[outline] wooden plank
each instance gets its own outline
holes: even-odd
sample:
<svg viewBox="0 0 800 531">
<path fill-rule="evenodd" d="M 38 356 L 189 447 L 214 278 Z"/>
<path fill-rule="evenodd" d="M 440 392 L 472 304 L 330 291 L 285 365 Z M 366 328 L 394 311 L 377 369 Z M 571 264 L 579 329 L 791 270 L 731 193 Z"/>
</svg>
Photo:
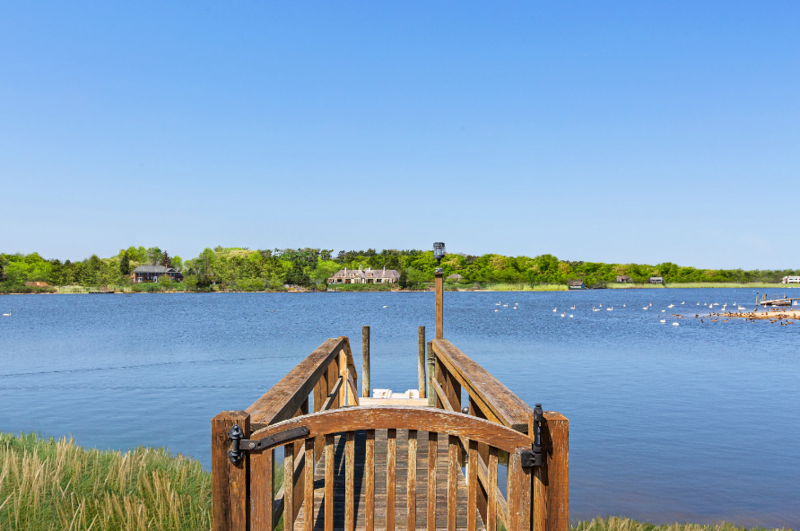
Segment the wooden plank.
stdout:
<svg viewBox="0 0 800 531">
<path fill-rule="evenodd" d="M 357 406 L 361 404 L 359 402 L 358 391 L 356 385 L 352 377 L 352 373 L 348 373 L 348 383 L 350 387 L 350 397 L 352 402 L 353 403 L 349 405 L 353 405 Z"/>
<path fill-rule="evenodd" d="M 478 509 L 484 522 L 488 521 L 487 520 L 488 491 L 489 487 L 487 486 L 488 476 L 479 474 L 479 487 L 477 493 L 477 503 Z M 488 475 L 488 468 L 485 467 L 488 462 L 488 453 L 489 447 L 486 443 L 479 442 L 478 447 L 479 463 L 479 467 L 486 470 Z M 469 414 L 481 418 L 485 418 L 485 416 L 472 398 L 468 396 L 469 410 Z"/>
<path fill-rule="evenodd" d="M 313 395 L 314 412 L 316 413 L 322 411 L 322 407 L 327 399 L 329 393 L 328 388 L 327 370 L 321 376 L 319 381 L 315 387 Z M 315 465 L 322 457 L 325 443 L 324 436 L 316 437 L 315 448 Z"/>
<path fill-rule="evenodd" d="M 432 383 L 435 378 L 436 370 L 436 357 L 432 348 L 432 342 L 427 342 L 428 371 L 427 379 L 428 385 L 428 407 L 436 407 L 436 399 Z"/>
<path fill-rule="evenodd" d="M 292 529 L 297 514 L 294 509 L 295 505 L 294 499 L 295 497 L 295 483 L 294 479 L 295 473 L 295 458 L 294 445 L 290 443 L 284 446 L 284 482 L 283 486 L 284 494 L 283 498 L 284 504 L 284 529 Z"/>
<path fill-rule="evenodd" d="M 334 528 L 342 531 L 345 527 L 345 459 L 346 435 L 336 435 L 333 445 L 335 455 Z M 366 531 L 364 507 L 366 490 L 362 487 L 366 483 L 365 472 L 366 431 L 357 431 L 355 435 L 355 497 L 357 509 L 354 513 L 356 531 Z M 386 524 L 386 476 L 381 472 L 375 479 L 375 500 L 374 529 L 383 530 Z M 396 483 L 406 485 L 408 469 L 407 463 L 408 447 L 407 431 L 399 430 L 396 437 Z M 438 445 L 438 456 L 437 463 L 440 495 L 438 505 L 444 509 L 447 501 L 448 454 L 450 445 L 445 441 Z M 458 531 L 466 531 L 468 490 L 464 475 L 459 470 L 457 476 L 457 512 L 456 523 Z M 323 531 L 324 491 L 325 466 L 321 461 L 316 470 L 315 513 L 321 515 L 315 521 L 314 531 Z M 398 530 L 409 528 L 406 520 L 407 488 L 396 488 L 394 527 Z M 382 472 L 387 469 L 387 430 L 377 430 L 375 436 L 375 467 Z M 417 528 L 425 528 L 428 520 L 426 504 L 417 505 L 416 520 Z M 434 528 L 443 531 L 447 526 L 447 510 L 441 510 Z M 304 531 L 304 508 L 296 519 L 293 531 Z M 418 445 L 429 446 L 428 432 L 419 431 L 417 437 Z M 428 468 L 427 453 L 417 455 L 417 463 L 423 470 Z M 427 491 L 427 484 L 418 482 L 418 490 Z M 483 520 L 477 523 L 479 531 L 484 531 Z"/>
<path fill-rule="evenodd" d="M 309 438 L 305 440 L 305 461 L 304 498 L 304 509 L 305 513 L 304 522 L 304 531 L 313 531 L 313 526 L 314 520 L 313 516 L 314 502 L 314 466 L 315 460 L 314 456 L 315 438 Z"/>
<path fill-rule="evenodd" d="M 362 329 L 362 397 L 369 397 L 371 393 L 370 388 L 371 383 L 370 380 L 370 326 L 363 326 Z"/>
<path fill-rule="evenodd" d="M 467 507 L 468 514 L 467 517 L 467 531 L 476 531 L 477 527 L 477 516 L 478 494 L 479 487 L 477 470 L 478 470 L 478 442 L 469 439 L 467 473 L 468 498 Z"/>
<path fill-rule="evenodd" d="M 436 367 L 435 370 L 435 382 L 438 383 L 439 387 L 443 389 L 446 385 L 447 373 L 447 369 L 439 356 L 435 356 Z M 443 408 L 443 404 L 437 394 L 435 406 L 438 408 Z M 433 344 L 431 341 L 430 345 L 432 349 Z"/>
<path fill-rule="evenodd" d="M 450 435 L 448 443 L 448 468 L 447 491 L 447 531 L 456 531 L 457 527 L 457 499 L 458 475 L 460 472 L 460 459 L 461 449 L 458 437 Z"/>
<path fill-rule="evenodd" d="M 483 419 L 459 413 L 435 409 L 400 406 L 387 407 L 373 406 L 364 406 L 356 408 L 335 409 L 285 421 L 263 428 L 249 437 L 256 440 L 287 430 L 303 426 L 309 429 L 309 434 L 305 437 L 313 437 L 330 433 L 372 429 L 422 430 L 475 439 L 508 452 L 512 452 L 519 448 L 530 447 L 530 441 L 527 436 L 519 432 Z"/>
<path fill-rule="evenodd" d="M 545 463 L 544 470 L 546 490 L 545 502 L 546 512 L 546 521 L 545 526 L 547 531 L 568 531 L 569 527 L 569 420 L 558 412 L 544 412 L 544 420 L 542 434 L 543 453 L 545 454 Z"/>
<path fill-rule="evenodd" d="M 251 511 L 251 531 L 273 531 L 274 511 L 273 478 L 274 449 L 261 452 L 255 452 L 250 455 Z"/>
<path fill-rule="evenodd" d="M 346 338 L 333 338 L 327 340 L 247 409 L 253 424 L 268 425 L 290 418 L 307 398 L 322 375 L 326 371 L 329 364 L 345 346 Z"/>
<path fill-rule="evenodd" d="M 325 477 L 324 486 L 325 490 L 324 499 L 324 521 L 325 531 L 334 531 L 334 477 L 335 473 L 334 464 L 334 440 L 335 436 L 332 433 L 325 436 L 326 443 L 325 446 Z M 284 526 L 284 530 L 290 531 L 292 529 Z"/>
<path fill-rule="evenodd" d="M 508 506 L 510 525 L 509 531 L 529 531 L 531 523 L 531 484 L 530 469 L 521 467 L 521 456 L 519 452 L 514 452 L 509 455 L 509 464 L 507 489 L 508 495 Z"/>
<path fill-rule="evenodd" d="M 494 417 L 504 425 L 523 432 L 527 432 L 527 422 L 532 409 L 485 369 L 471 359 L 445 339 L 434 339 L 433 344 L 433 349 L 437 356 L 456 377 L 490 420 Z"/>
<path fill-rule="evenodd" d="M 345 463 L 345 472 L 346 476 L 345 481 L 345 531 L 354 531 L 354 516 L 355 504 L 354 493 L 355 471 L 354 448 L 354 443 L 355 433 L 349 430 L 346 434 L 346 441 L 345 452 L 346 456 Z"/>
<path fill-rule="evenodd" d="M 505 525 L 509 525 L 507 505 L 502 495 L 499 491 L 499 487 L 496 480 L 492 484 L 488 479 L 488 470 L 484 460 L 479 460 L 477 473 L 479 481 L 487 492 L 493 485 L 494 493 L 497 503 L 497 513 Z M 445 393 L 437 382 L 433 381 L 433 388 L 438 398 L 442 404 L 445 410 L 452 411 L 452 407 Z M 461 439 L 462 445 L 466 447 L 466 438 L 462 436 Z"/>
<path fill-rule="evenodd" d="M 212 437 L 211 441 L 212 453 L 212 503 L 213 517 L 212 530 L 217 531 L 245 531 L 249 529 L 249 457 L 246 452 L 240 464 L 235 465 L 230 462 L 227 452 L 230 448 L 229 431 L 233 425 L 238 424 L 247 438 L 250 432 L 250 415 L 244 411 L 224 411 L 212 418 L 211 425 Z"/>
<path fill-rule="evenodd" d="M 339 360 L 338 356 L 334 356 L 329 365 L 327 371 L 327 376 L 329 383 L 333 383 L 335 385 L 340 377 L 339 370 Z M 335 387 L 335 393 L 333 386 L 329 391 L 329 397 L 334 397 L 327 409 L 335 409 L 341 406 L 338 399 L 338 387 Z"/>
<path fill-rule="evenodd" d="M 293 476 L 294 483 L 293 496 L 293 514 L 295 518 L 298 515 L 303 503 L 303 498 L 305 490 L 305 480 L 306 476 L 304 469 L 310 467 L 313 471 L 314 462 L 305 460 L 305 440 L 300 440 L 293 443 L 294 449 L 295 461 L 294 465 L 295 469 Z M 309 408 L 309 402 L 307 397 L 296 413 L 295 417 L 301 417 L 308 414 Z"/>
<path fill-rule="evenodd" d="M 339 375 L 343 380 L 343 384 L 340 388 L 339 393 L 339 402 L 341 407 L 349 405 L 347 396 L 348 394 L 348 368 L 346 354 L 343 348 L 339 355 Z"/>
<path fill-rule="evenodd" d="M 407 529 L 416 529 L 416 503 L 417 481 L 417 430 L 408 430 L 408 444 L 407 467 L 407 513 L 406 515 Z"/>
<path fill-rule="evenodd" d="M 375 430 L 366 430 L 365 458 L 365 468 L 364 472 L 365 476 L 365 513 L 364 517 L 365 525 L 365 531 L 374 531 L 375 495 Z"/>
<path fill-rule="evenodd" d="M 419 396 L 422 400 L 426 398 L 426 363 L 425 344 L 426 346 L 425 337 L 425 327 L 421 325 L 418 329 L 418 382 Z"/>
<path fill-rule="evenodd" d="M 497 496 L 498 492 L 496 488 L 490 488 L 498 485 L 498 453 L 497 449 L 493 447 L 489 447 L 488 464 L 488 495 L 486 527 L 487 531 L 497 531 Z"/>
<path fill-rule="evenodd" d="M 400 405 L 420 407 L 428 407 L 428 403 L 427 399 L 399 398 L 367 398 L 361 397 L 359 400 L 359 406 L 385 406 Z"/>
<path fill-rule="evenodd" d="M 330 409 L 339 407 L 336 405 L 338 402 L 339 390 L 343 384 L 343 379 L 340 375 L 336 381 L 332 388 L 328 397 L 323 404 L 320 411 L 326 411 Z"/>
<path fill-rule="evenodd" d="M 447 410 L 445 411 L 455 412 L 455 411 L 449 400 L 448 396 L 438 381 L 434 381 L 433 384 L 435 393 L 438 399 L 441 404 L 442 409 Z"/>
<path fill-rule="evenodd" d="M 395 527 L 395 518 L 396 468 L 396 429 L 387 429 L 387 469 L 386 492 L 386 531 L 394 531 Z"/>
<path fill-rule="evenodd" d="M 437 501 L 437 474 L 438 438 L 438 434 L 434 432 L 428 432 L 428 472 L 427 495 L 427 531 L 436 531 Z"/>
</svg>

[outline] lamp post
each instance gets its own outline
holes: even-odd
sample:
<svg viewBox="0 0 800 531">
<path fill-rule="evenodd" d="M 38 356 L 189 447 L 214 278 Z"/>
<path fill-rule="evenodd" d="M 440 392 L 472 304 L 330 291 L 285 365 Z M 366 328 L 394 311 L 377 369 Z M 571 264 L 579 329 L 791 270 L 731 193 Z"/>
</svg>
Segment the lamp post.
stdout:
<svg viewBox="0 0 800 531">
<path fill-rule="evenodd" d="M 435 286 L 436 308 L 436 339 L 443 339 L 443 270 L 441 267 L 441 261 L 445 254 L 445 244 L 442 242 L 436 242 L 433 244 L 434 250 L 434 257 L 437 261 L 439 266 L 435 272 Z"/>
</svg>

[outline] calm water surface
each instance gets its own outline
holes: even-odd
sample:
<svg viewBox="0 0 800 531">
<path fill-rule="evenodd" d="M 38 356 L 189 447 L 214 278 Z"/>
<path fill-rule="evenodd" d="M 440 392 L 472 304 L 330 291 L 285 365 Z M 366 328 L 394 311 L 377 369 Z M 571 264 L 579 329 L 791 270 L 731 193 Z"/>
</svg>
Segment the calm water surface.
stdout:
<svg viewBox="0 0 800 531">
<path fill-rule="evenodd" d="M 571 518 L 589 518 L 599 515 L 624 515 L 656 522 L 729 520 L 743 525 L 800 526 L 800 324 L 785 326 L 748 322 L 700 323 L 694 313 L 708 313 L 703 303 L 754 304 L 753 290 L 618 290 L 540 293 L 446 293 L 445 335 L 530 404 L 537 402 L 570 418 Z M 209 420 L 222 409 L 245 409 L 327 337 L 350 336 L 358 365 L 361 325 L 372 326 L 372 385 L 402 391 L 416 386 L 417 325 L 433 330 L 433 294 L 366 293 L 362 294 L 269 294 L 21 296 L 0 296 L 0 313 L 12 312 L 12 317 L 0 317 L 0 430 L 7 432 L 33 431 L 55 436 L 72 435 L 81 446 L 127 450 L 138 445 L 163 446 L 194 457 L 209 467 Z M 672 312 L 685 316 L 678 327 L 670 325 Z"/>
</svg>

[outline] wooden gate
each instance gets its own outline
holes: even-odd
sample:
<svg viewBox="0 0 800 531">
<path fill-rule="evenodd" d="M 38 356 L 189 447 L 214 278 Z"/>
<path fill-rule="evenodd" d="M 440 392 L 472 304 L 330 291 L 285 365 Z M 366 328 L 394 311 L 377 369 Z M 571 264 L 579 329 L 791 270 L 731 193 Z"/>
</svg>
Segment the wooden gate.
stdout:
<svg viewBox="0 0 800 531">
<path fill-rule="evenodd" d="M 357 378 L 348 339 L 329 339 L 246 411 L 223 411 L 212 420 L 213 528 L 219 531 L 274 531 L 283 516 L 284 531 L 414 529 L 541 531 L 567 531 L 548 522 L 547 463 L 552 460 L 552 446 L 543 414 L 535 419 L 532 408 L 524 431 L 481 415 L 472 403 L 467 415 L 454 409 L 454 365 L 447 369 L 442 361 L 431 392 L 441 398 L 431 407 L 360 405 L 356 389 Z M 275 451 L 283 448 L 283 482 L 274 486 Z M 544 456 L 538 457 L 532 437 L 541 430 Z M 491 397 L 484 396 L 480 405 L 491 410 Z M 502 489 L 497 479 L 506 471 L 506 489 Z M 555 482 L 554 488 L 563 490 L 563 483 Z M 314 408 L 309 413 L 309 394 Z M 443 344 L 437 350 L 446 355 Z M 429 347 L 429 356 L 438 357 Z"/>
</svg>

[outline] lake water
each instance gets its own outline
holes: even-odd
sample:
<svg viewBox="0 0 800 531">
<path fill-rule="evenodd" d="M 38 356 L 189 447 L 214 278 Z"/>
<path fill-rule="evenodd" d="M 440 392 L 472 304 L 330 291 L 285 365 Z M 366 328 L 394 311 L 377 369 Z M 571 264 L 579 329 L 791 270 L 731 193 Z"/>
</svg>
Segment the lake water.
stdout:
<svg viewBox="0 0 800 531">
<path fill-rule="evenodd" d="M 800 526 L 800 323 L 786 326 L 761 322 L 700 323 L 693 315 L 710 311 L 702 303 L 755 304 L 754 289 L 678 289 L 505 293 L 445 293 L 445 336 L 525 400 L 565 414 L 570 420 L 571 519 L 608 515 L 624 515 L 660 523 L 679 521 L 712 522 L 724 519 L 745 525 Z M 328 337 L 349 336 L 359 366 L 361 325 L 372 326 L 372 385 L 401 391 L 416 387 L 417 327 L 424 324 L 433 336 L 433 293 L 271 294 L 239 294 L 0 296 L 0 313 L 13 313 L 0 319 L 0 430 L 7 432 L 33 431 L 58 437 L 71 434 L 81 446 L 127 450 L 137 445 L 164 446 L 209 464 L 210 419 L 221 410 L 246 408 Z M 680 326 L 672 326 L 672 313 L 683 314 Z"/>
</svg>

